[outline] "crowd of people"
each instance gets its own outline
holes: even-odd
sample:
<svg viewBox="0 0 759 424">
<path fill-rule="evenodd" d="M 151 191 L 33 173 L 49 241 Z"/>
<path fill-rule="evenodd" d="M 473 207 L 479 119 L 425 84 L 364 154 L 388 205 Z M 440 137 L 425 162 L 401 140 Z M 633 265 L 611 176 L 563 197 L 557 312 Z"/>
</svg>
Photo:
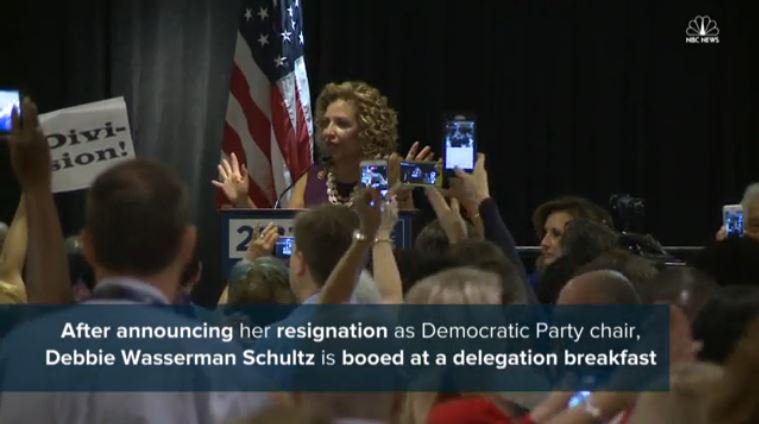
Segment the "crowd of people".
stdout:
<svg viewBox="0 0 759 424">
<path fill-rule="evenodd" d="M 295 218 L 293 251 L 287 264 L 271 255 L 280 233 L 272 225 L 261 230 L 231 274 L 218 304 L 249 306 L 268 304 L 557 305 L 609 305 L 666 304 L 670 312 L 670 390 L 663 392 L 591 392 L 579 407 L 567 407 L 573 392 L 479 393 L 440 391 L 397 393 L 318 392 L 276 393 L 0 393 L 0 423 L 145 423 L 325 423 L 329 422 L 362 423 L 753 423 L 759 422 L 759 391 L 755 382 L 759 367 L 759 185 L 750 185 L 742 202 L 746 223 L 743 238 L 725 238 L 722 231 L 690 264 L 673 267 L 629 251 L 607 210 L 579 196 L 552 199 L 536 208 L 532 219 L 542 252 L 534 268 L 525 264 L 490 192 L 485 155 L 480 153 L 471 174 L 457 170 L 448 189 L 430 187 L 422 189 L 436 217 L 420 231 L 411 249 L 396 249 L 391 235 L 400 210 L 415 208 L 412 190 L 398 184 L 401 155 L 397 153 L 397 116 L 379 91 L 361 81 L 327 85 L 316 102 L 315 119 L 318 147 L 329 159 L 311 168 L 294 186 L 289 207 L 303 209 Z M 85 227 L 76 239 L 64 240 L 52 196 L 49 148 L 39 126 L 35 103 L 25 98 L 22 115 L 13 114 L 13 130 L 7 140 L 14 170 L 23 192 L 15 218 L 3 233 L 0 261 L 0 301 L 7 304 L 35 303 L 51 304 L 119 302 L 141 304 L 187 303 L 201 276 L 202 265 L 196 256 L 196 229 L 190 221 L 187 190 L 172 171 L 157 163 L 140 159 L 119 164 L 97 177 L 88 192 Z M 219 179 L 214 182 L 233 207 L 256 207 L 247 195 L 248 179 L 246 167 L 233 155 L 219 165 Z M 360 161 L 386 157 L 391 190 L 384 202 L 377 191 L 360 187 Z M 405 159 L 433 161 L 431 148 L 413 144 Z M 155 320 L 169 319 L 156 312 Z"/>
</svg>

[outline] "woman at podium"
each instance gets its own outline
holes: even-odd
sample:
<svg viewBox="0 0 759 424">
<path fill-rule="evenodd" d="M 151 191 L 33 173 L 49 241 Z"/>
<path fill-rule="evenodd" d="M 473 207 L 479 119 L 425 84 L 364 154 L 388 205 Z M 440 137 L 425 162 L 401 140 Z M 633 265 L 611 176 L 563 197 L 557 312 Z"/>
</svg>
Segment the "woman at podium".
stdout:
<svg viewBox="0 0 759 424">
<path fill-rule="evenodd" d="M 362 160 L 389 159 L 390 165 L 388 172 L 392 184 L 397 174 L 393 168 L 399 166 L 400 158 L 396 153 L 398 136 L 397 125 L 397 113 L 389 105 L 386 97 L 375 88 L 364 82 L 348 81 L 349 82 L 327 84 L 317 98 L 314 115 L 315 134 L 317 146 L 322 160 L 316 163 L 294 183 L 288 207 L 294 209 L 311 208 L 327 202 L 337 205 L 350 206 L 352 193 L 360 185 L 361 169 L 360 165 Z M 233 156 L 231 164 L 224 160 L 220 166 L 220 181 L 213 181 L 214 185 L 221 189 L 235 207 L 256 207 L 247 196 L 247 171 L 242 167 L 239 172 L 234 172 L 237 159 Z M 406 156 L 407 160 L 431 160 L 433 155 L 429 147 L 420 150 L 417 141 Z M 404 209 L 414 208 L 410 191 L 398 191 L 399 208 Z"/>
</svg>

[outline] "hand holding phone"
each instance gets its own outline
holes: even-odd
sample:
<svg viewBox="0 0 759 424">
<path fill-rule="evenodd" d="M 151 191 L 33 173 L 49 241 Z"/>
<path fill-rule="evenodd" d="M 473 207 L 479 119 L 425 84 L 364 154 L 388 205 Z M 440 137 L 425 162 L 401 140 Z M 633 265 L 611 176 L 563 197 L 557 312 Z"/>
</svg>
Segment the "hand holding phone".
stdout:
<svg viewBox="0 0 759 424">
<path fill-rule="evenodd" d="M 387 160 L 375 160 L 371 161 L 362 161 L 360 165 L 361 169 L 361 186 L 369 188 L 373 188 L 378 190 L 382 199 L 385 199 L 389 190 L 388 168 L 388 164 Z"/>
<path fill-rule="evenodd" d="M 409 187 L 442 186 L 442 171 L 436 162 L 418 161 L 401 161 L 400 166 L 400 182 L 405 186 Z"/>
<path fill-rule="evenodd" d="M 728 205 L 723 206 L 723 224 L 728 238 L 741 237 L 743 233 L 744 219 L 742 206 L 738 204 Z"/>
<path fill-rule="evenodd" d="M 274 249 L 274 256 L 280 258 L 288 258 L 292 255 L 294 244 L 294 237 L 289 236 L 285 237 L 281 237 L 276 241 Z"/>
<path fill-rule="evenodd" d="M 472 115 L 457 114 L 445 120 L 444 125 L 443 148 L 443 168 L 446 176 L 453 175 L 455 169 L 459 168 L 464 171 L 469 172 L 473 171 L 477 153 L 476 130 L 476 120 Z"/>
</svg>

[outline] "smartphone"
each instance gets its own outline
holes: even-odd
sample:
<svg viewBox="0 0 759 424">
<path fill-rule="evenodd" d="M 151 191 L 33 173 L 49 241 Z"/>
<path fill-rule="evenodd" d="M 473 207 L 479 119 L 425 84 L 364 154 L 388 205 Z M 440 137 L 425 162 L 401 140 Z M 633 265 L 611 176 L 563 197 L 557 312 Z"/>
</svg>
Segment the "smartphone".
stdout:
<svg viewBox="0 0 759 424">
<path fill-rule="evenodd" d="M 476 120 L 472 115 L 458 114 L 451 116 L 445 120 L 444 125 L 443 148 L 443 168 L 445 175 L 453 175 L 455 167 L 457 167 L 467 172 L 473 171 L 477 154 L 476 129 Z"/>
<path fill-rule="evenodd" d="M 363 187 L 373 188 L 378 190 L 382 199 L 385 199 L 389 190 L 388 169 L 388 164 L 386 160 L 376 160 L 372 161 L 362 161 L 360 165 L 361 167 L 361 183 Z"/>
<path fill-rule="evenodd" d="M 15 107 L 19 114 L 21 111 L 21 94 L 19 90 L 10 88 L 0 88 L 0 134 L 9 134 L 12 129 L 12 112 Z"/>
<path fill-rule="evenodd" d="M 723 224 L 728 237 L 741 237 L 743 233 L 744 219 L 742 206 L 738 204 L 732 205 L 723 205 Z"/>
<path fill-rule="evenodd" d="M 591 395 L 591 391 L 579 391 L 575 393 L 570 399 L 567 405 L 569 409 L 575 408 L 585 402 Z"/>
<path fill-rule="evenodd" d="M 275 244 L 274 251 L 274 256 L 280 258 L 288 258 L 292 255 L 294 244 L 294 237 L 288 236 L 279 237 Z"/>
<path fill-rule="evenodd" d="M 441 186 L 442 180 L 441 170 L 434 161 L 427 162 L 423 161 L 400 161 L 400 180 L 403 185 L 408 186 Z"/>
</svg>

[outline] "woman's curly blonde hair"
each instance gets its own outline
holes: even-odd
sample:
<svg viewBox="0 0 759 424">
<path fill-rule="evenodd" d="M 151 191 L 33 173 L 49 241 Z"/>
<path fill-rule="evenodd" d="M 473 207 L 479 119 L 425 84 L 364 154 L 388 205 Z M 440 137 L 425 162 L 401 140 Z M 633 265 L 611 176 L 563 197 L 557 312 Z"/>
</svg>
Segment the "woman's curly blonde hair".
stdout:
<svg viewBox="0 0 759 424">
<path fill-rule="evenodd" d="M 358 81 L 348 81 L 341 83 L 330 83 L 326 85 L 318 97 L 316 102 L 315 121 L 317 142 L 320 149 L 325 149 L 322 133 L 325 128 L 324 115 L 328 106 L 337 100 L 343 100 L 350 103 L 356 107 L 359 126 L 359 132 L 358 136 L 361 143 L 362 158 L 371 159 L 379 155 L 387 155 L 396 151 L 398 135 L 397 126 L 397 113 L 389 106 L 387 98 L 381 94 L 379 90 L 364 82 Z"/>
</svg>

